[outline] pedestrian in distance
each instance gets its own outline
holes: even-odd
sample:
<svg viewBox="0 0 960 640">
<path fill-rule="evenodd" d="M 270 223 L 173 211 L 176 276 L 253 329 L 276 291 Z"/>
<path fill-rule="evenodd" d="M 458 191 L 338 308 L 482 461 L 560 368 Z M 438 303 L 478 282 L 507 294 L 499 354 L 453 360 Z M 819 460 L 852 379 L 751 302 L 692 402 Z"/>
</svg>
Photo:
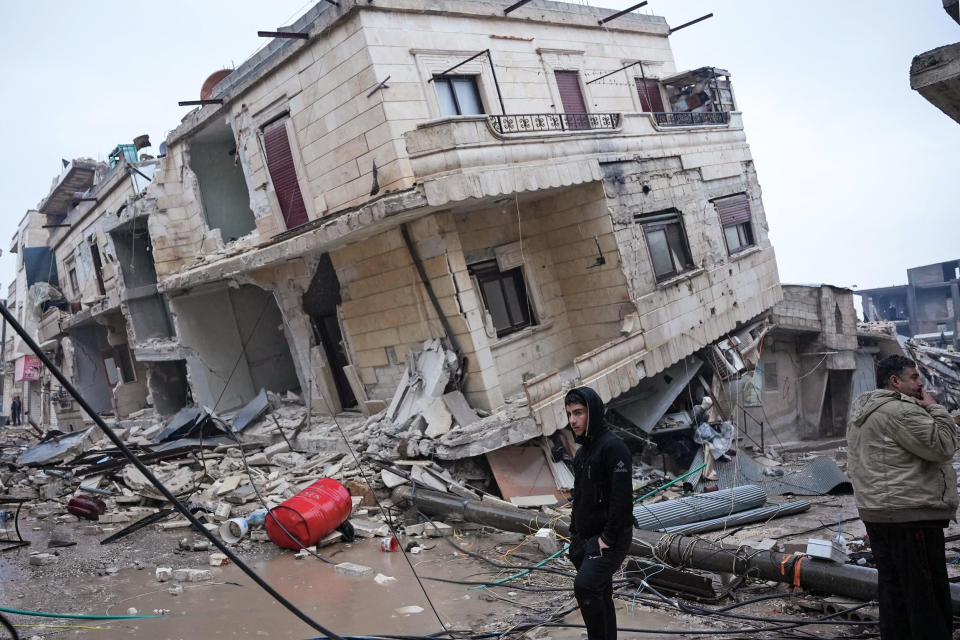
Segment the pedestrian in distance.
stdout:
<svg viewBox="0 0 960 640">
<path fill-rule="evenodd" d="M 880 630 L 882 640 L 949 640 L 952 636 L 952 605 L 945 561 L 944 529 L 956 516 L 958 504 L 957 479 L 952 463 L 958 444 L 955 424 L 948 411 L 923 389 L 923 383 L 914 362 L 903 356 L 888 356 L 877 364 L 877 389 L 863 394 L 856 399 L 847 432 L 848 450 L 848 472 L 852 481 L 860 517 L 865 525 L 878 571 Z"/>
<path fill-rule="evenodd" d="M 11 403 L 11 421 L 13 425 L 21 425 L 21 416 L 22 404 L 19 396 L 15 395 Z"/>
<path fill-rule="evenodd" d="M 565 399 L 565 409 L 569 424 L 580 447 L 573 461 L 575 477 L 570 532 L 571 538 L 569 556 L 577 570 L 574 591 L 587 631 L 588 640 L 615 640 L 617 635 L 616 613 L 613 598 L 612 577 L 619 570 L 629 550 L 632 538 L 632 459 L 630 451 L 622 439 L 610 431 L 604 419 L 604 404 L 596 392 L 588 387 L 579 387 L 567 392 Z"/>
</svg>

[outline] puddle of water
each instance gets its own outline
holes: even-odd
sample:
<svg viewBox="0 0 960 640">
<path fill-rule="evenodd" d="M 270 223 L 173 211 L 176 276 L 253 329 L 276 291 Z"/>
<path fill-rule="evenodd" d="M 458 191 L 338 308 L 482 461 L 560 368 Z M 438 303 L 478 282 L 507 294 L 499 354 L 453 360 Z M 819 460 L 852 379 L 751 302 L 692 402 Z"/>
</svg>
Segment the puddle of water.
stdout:
<svg viewBox="0 0 960 640">
<path fill-rule="evenodd" d="M 378 540 L 369 540 L 340 548 L 333 559 L 337 562 L 352 562 L 372 567 L 374 574 L 358 577 L 335 574 L 333 567 L 313 558 L 296 560 L 289 553 L 252 565 L 261 577 L 313 619 L 338 634 L 429 634 L 443 630 L 401 553 L 381 553 Z M 184 593 L 175 597 L 166 590 L 175 583 L 157 583 L 151 571 L 126 570 L 108 578 L 97 578 L 110 583 L 110 614 L 124 614 L 132 606 L 142 614 L 151 614 L 154 609 L 170 609 L 162 619 L 109 622 L 110 630 L 96 632 L 96 637 L 105 640 L 135 636 L 161 638 L 242 638 L 263 637 L 301 639 L 320 635 L 272 598 L 235 566 L 222 567 L 214 583 L 183 583 Z M 502 610 L 503 603 L 485 602 L 466 587 L 424 580 L 424 585 L 445 623 L 452 628 L 471 627 Z M 477 570 L 476 562 L 452 558 L 450 552 L 435 552 L 410 556 L 420 575 L 455 579 Z M 380 586 L 373 580 L 376 572 L 397 578 L 396 582 Z M 398 608 L 413 606 L 423 607 L 420 613 L 396 613 Z"/>
</svg>

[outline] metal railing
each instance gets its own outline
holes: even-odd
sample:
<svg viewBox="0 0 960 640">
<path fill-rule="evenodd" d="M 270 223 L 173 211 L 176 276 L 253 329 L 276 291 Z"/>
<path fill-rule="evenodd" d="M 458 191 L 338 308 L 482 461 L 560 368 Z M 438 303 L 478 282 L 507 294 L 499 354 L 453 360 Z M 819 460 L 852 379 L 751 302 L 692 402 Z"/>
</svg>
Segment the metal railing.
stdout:
<svg viewBox="0 0 960 640">
<path fill-rule="evenodd" d="M 605 129 L 616 129 L 620 127 L 622 118 L 620 113 L 548 113 L 544 114 L 488 115 L 492 127 L 498 134 L 528 133 L 559 131 L 575 131 Z"/>
<path fill-rule="evenodd" d="M 661 126 L 687 126 L 710 125 L 726 125 L 729 121 L 729 112 L 723 111 L 719 112 L 657 112 L 653 113 L 657 124 Z"/>
</svg>

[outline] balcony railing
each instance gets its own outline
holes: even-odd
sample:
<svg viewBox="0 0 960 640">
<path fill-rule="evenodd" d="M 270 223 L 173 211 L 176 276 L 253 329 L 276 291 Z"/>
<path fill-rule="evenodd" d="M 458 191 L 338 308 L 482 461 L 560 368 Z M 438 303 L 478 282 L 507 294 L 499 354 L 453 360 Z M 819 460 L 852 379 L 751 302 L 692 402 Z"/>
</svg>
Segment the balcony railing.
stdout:
<svg viewBox="0 0 960 640">
<path fill-rule="evenodd" d="M 609 129 L 618 129 L 621 125 L 621 114 L 617 113 L 547 113 L 543 114 L 489 115 L 489 119 L 493 130 L 500 134 L 529 133 L 559 131 L 571 131 Z"/>
<path fill-rule="evenodd" d="M 729 112 L 725 111 L 718 112 L 659 112 L 653 113 L 657 124 L 661 126 L 688 126 L 711 125 L 726 125 L 729 121 Z"/>
</svg>

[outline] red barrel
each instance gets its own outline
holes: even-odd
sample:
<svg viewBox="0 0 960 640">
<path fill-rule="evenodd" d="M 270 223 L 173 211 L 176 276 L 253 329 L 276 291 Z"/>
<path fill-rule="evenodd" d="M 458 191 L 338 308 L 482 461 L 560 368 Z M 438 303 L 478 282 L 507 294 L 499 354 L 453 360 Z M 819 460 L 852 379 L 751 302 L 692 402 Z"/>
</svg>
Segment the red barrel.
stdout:
<svg viewBox="0 0 960 640">
<path fill-rule="evenodd" d="M 352 500 L 348 491 L 341 483 L 329 478 L 322 478 L 270 511 L 265 518 L 265 527 L 270 540 L 280 547 L 298 550 L 302 547 L 309 547 L 334 530 L 348 518 L 352 510 Z"/>
</svg>

